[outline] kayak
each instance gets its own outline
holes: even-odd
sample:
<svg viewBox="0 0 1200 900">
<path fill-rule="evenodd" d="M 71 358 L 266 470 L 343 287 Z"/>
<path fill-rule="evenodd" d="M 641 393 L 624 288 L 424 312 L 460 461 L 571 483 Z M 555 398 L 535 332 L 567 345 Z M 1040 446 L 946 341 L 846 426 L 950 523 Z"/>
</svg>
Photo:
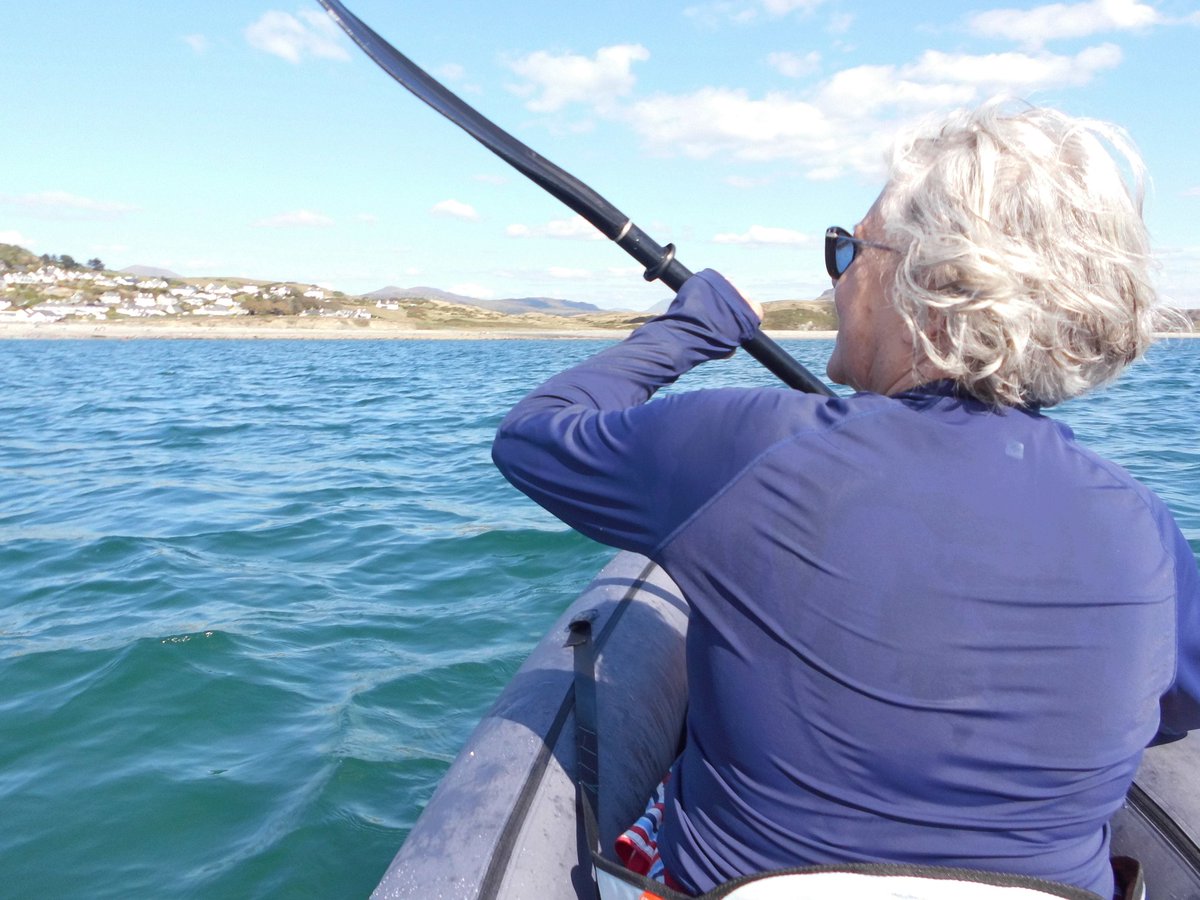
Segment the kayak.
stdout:
<svg viewBox="0 0 1200 900">
<path fill-rule="evenodd" d="M 598 817 L 602 845 L 608 854 L 616 837 L 635 820 L 678 752 L 687 702 L 684 648 L 688 611 L 677 586 L 659 567 L 637 554 L 621 552 L 597 576 L 541 640 L 464 745 L 375 890 L 372 899 L 441 898 L 502 900 L 594 898 L 595 893 L 582 825 L 576 814 L 573 650 L 566 645 L 570 623 L 583 615 L 592 617 L 596 665 L 600 785 Z M 1147 751 L 1125 805 L 1113 819 L 1112 853 L 1141 860 L 1149 896 L 1156 900 L 1200 897 L 1200 737 L 1191 737 Z"/>
</svg>

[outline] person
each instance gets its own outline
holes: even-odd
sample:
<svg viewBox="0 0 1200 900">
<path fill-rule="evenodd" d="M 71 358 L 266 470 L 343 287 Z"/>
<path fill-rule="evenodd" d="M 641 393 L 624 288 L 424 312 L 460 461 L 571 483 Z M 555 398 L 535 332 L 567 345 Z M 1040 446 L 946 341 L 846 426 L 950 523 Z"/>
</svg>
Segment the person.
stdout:
<svg viewBox="0 0 1200 900">
<path fill-rule="evenodd" d="M 684 284 L 668 312 L 589 360 L 550 379 L 511 410 L 496 433 L 493 460 L 515 486 L 585 536 L 654 559 L 678 584 L 691 609 L 686 654 L 689 700 L 685 745 L 667 784 L 659 848 L 670 882 L 699 893 L 740 875 L 797 865 L 892 861 L 1031 875 L 1112 896 L 1108 820 L 1121 805 L 1145 747 L 1200 726 L 1200 578 L 1193 552 L 1162 501 L 1123 470 L 1086 448 L 1042 410 L 1111 380 L 1148 349 L 1157 316 L 1141 207 L 1142 164 L 1121 129 L 1046 109 L 988 103 L 898 141 L 885 187 L 852 233 L 830 228 L 825 248 L 840 328 L 826 373 L 856 393 L 833 398 L 771 388 L 719 389 L 650 396 L 701 363 L 726 357 L 758 329 L 761 313 L 718 273 L 703 271 Z"/>
</svg>

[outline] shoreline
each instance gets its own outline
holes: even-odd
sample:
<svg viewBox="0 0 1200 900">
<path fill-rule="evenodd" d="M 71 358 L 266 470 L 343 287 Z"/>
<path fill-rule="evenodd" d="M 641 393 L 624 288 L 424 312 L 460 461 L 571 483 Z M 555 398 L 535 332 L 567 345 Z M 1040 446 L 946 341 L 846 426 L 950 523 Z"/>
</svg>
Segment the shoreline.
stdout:
<svg viewBox="0 0 1200 900">
<path fill-rule="evenodd" d="M 0 322 L 0 340 L 138 340 L 145 339 L 188 340 L 206 339 L 225 340 L 623 340 L 633 329 L 577 328 L 513 328 L 497 327 L 416 329 L 380 321 L 286 317 L 254 320 L 235 319 L 188 321 L 178 319 L 137 322 L 120 321 L 116 322 L 73 321 L 29 323 Z M 766 329 L 765 334 L 775 340 L 834 340 L 837 331 L 801 331 Z M 1156 339 L 1200 339 L 1200 331 L 1155 334 Z"/>
<path fill-rule="evenodd" d="M 243 319 L 196 322 L 177 320 L 149 322 L 79 322 L 0 323 L 0 340 L 58 340 L 65 339 L 98 340 L 169 339 L 280 340 L 305 339 L 362 340 L 620 340 L 632 333 L 630 329 L 572 328 L 476 328 L 415 329 L 374 321 L 280 317 L 252 322 Z M 834 339 L 837 333 L 832 331 L 772 331 L 766 333 L 775 339 Z"/>
</svg>

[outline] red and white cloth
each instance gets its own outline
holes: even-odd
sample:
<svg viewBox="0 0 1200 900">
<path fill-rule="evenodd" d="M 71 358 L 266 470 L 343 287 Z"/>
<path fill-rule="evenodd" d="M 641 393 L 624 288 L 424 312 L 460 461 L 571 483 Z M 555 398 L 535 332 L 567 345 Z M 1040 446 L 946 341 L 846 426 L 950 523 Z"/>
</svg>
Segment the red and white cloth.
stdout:
<svg viewBox="0 0 1200 900">
<path fill-rule="evenodd" d="M 665 787 L 670 778 L 669 771 L 652 794 L 643 813 L 634 824 L 615 840 L 615 850 L 617 857 L 628 870 L 666 884 L 664 867 L 657 847 L 658 833 L 662 825 L 665 796 Z"/>
</svg>

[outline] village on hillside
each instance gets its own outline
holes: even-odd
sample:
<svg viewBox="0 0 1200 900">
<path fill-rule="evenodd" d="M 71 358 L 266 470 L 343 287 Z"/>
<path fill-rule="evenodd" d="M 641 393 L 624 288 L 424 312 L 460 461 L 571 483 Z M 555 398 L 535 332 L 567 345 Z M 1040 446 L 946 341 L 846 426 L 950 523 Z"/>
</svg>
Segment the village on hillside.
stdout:
<svg viewBox="0 0 1200 900">
<path fill-rule="evenodd" d="M 134 267 L 118 272 L 107 269 L 99 258 L 80 263 L 70 256 L 37 255 L 17 245 L 0 244 L 0 327 L 6 323 L 24 325 L 141 322 L 145 323 L 208 320 L 212 325 L 223 320 L 310 318 L 348 320 L 345 324 L 395 326 L 418 330 L 483 329 L 553 330 L 570 329 L 630 330 L 653 314 L 594 308 L 577 313 L 562 302 L 539 298 L 474 304 L 469 298 L 449 296 L 430 288 L 428 296 L 419 290 L 385 289 L 367 296 L 351 296 L 310 284 L 260 281 L 241 278 L 185 278 L 166 271 Z M 837 327 L 831 304 L 825 296 L 814 301 L 775 301 L 768 304 L 767 327 L 804 331 L 828 331 Z"/>
<path fill-rule="evenodd" d="M 31 271 L 0 262 L 0 280 L 4 284 L 0 299 L 0 321 L 55 322 L 70 318 L 100 320 L 178 316 L 241 316 L 264 312 L 263 305 L 285 306 L 276 311 L 300 315 L 326 315 L 338 317 L 369 317 L 369 311 L 322 308 L 322 304 L 330 299 L 331 293 L 315 286 L 305 288 L 287 284 L 225 283 L 211 282 L 201 285 L 158 277 L 80 268 L 65 268 L 58 264 L 44 264 Z"/>
</svg>

